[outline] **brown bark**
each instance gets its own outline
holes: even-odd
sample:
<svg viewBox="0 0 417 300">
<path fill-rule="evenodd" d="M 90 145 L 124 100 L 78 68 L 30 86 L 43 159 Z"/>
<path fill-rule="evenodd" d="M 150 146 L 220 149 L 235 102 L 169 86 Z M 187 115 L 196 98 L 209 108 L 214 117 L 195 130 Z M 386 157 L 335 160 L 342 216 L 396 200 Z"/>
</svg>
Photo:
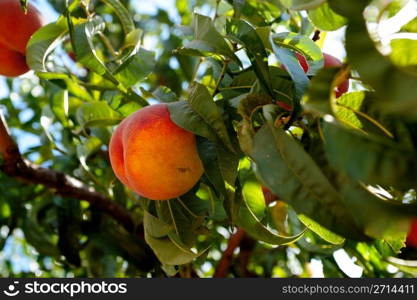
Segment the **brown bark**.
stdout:
<svg viewBox="0 0 417 300">
<path fill-rule="evenodd" d="M 106 213 L 123 226 L 126 230 L 130 232 L 134 231 L 135 227 L 133 220 L 130 214 L 122 207 L 104 195 L 96 191 L 91 187 L 85 184 L 79 180 L 61 172 L 39 166 L 34 164 L 22 157 L 17 145 L 9 134 L 4 116 L 0 109 L 0 170 L 9 176 L 17 178 L 17 179 L 30 184 L 41 184 L 49 188 L 54 189 L 57 194 L 66 197 L 70 197 L 86 201 L 96 208 Z"/>
<path fill-rule="evenodd" d="M 213 277 L 218 278 L 223 278 L 227 276 L 230 265 L 233 259 L 233 254 L 236 248 L 238 248 L 246 235 L 246 232 L 242 229 L 241 228 L 229 238 L 228 245 L 221 258 L 217 266 L 214 274 Z"/>
</svg>

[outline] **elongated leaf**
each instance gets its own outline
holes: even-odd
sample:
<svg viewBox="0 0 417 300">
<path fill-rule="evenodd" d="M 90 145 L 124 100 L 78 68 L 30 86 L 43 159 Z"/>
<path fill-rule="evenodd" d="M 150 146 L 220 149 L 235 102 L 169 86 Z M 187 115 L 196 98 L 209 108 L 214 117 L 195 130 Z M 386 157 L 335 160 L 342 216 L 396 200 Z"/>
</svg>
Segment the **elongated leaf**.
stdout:
<svg viewBox="0 0 417 300">
<path fill-rule="evenodd" d="M 414 150 L 406 148 L 399 144 L 397 144 L 390 139 L 363 134 L 343 127 L 332 122 L 326 122 L 323 126 L 323 130 L 326 141 L 325 147 L 329 161 L 336 168 L 345 172 L 354 179 L 362 181 L 368 184 L 391 186 L 407 190 L 416 186 L 415 179 L 417 175 L 417 157 Z"/>
<path fill-rule="evenodd" d="M 298 215 L 299 219 L 305 226 L 318 235 L 323 239 L 328 242 L 335 245 L 339 245 L 343 243 L 345 240 L 344 238 L 336 234 L 325 228 L 316 222 L 309 218 L 304 215 Z"/>
<path fill-rule="evenodd" d="M 179 126 L 195 134 L 206 138 L 211 141 L 216 142 L 219 140 L 215 132 L 203 119 L 197 112 L 195 112 L 188 101 L 178 101 L 176 102 L 168 103 L 168 108 L 170 112 L 170 116 L 171 120 Z"/>
<path fill-rule="evenodd" d="M 323 226 L 330 228 L 336 233 L 355 239 L 364 239 L 363 235 L 350 214 L 347 210 L 339 193 L 337 192 L 312 159 L 302 148 L 299 144 L 287 135 L 282 129 L 274 128 L 270 125 L 266 124 L 256 133 L 254 140 L 254 146 L 252 155 L 257 167 L 257 172 L 265 185 L 276 195 L 281 199 L 288 203 L 299 213 L 303 213 Z"/>
<path fill-rule="evenodd" d="M 217 30 L 214 26 L 211 18 L 198 14 L 194 14 L 193 24 L 194 34 L 194 40 L 184 45 L 184 49 L 191 49 L 196 51 L 196 55 L 198 52 L 205 53 L 211 53 L 219 55 L 223 55 L 238 62 L 239 60 L 234 53 L 229 45 Z"/>
<path fill-rule="evenodd" d="M 397 65 L 405 67 L 410 66 L 417 66 L 417 54 L 415 50 L 417 47 L 417 40 L 405 39 L 393 39 L 391 42 L 391 47 L 392 51 L 390 55 L 391 60 Z"/>
<path fill-rule="evenodd" d="M 250 163 L 248 159 L 245 159 L 240 162 L 239 171 L 240 169 L 240 181 L 242 185 L 242 195 L 245 203 L 248 208 L 254 215 L 258 220 L 262 220 L 265 216 L 266 205 L 262 190 L 261 185 L 255 175 L 250 169 Z"/>
<path fill-rule="evenodd" d="M 339 70 L 338 68 L 325 68 L 320 70 L 317 74 L 312 80 L 307 93 L 307 98 L 303 99 L 303 105 L 306 109 L 314 112 L 320 115 L 328 114 L 332 114 L 332 109 L 331 96 L 334 78 L 335 78 Z"/>
<path fill-rule="evenodd" d="M 168 265 L 179 265 L 186 264 L 192 261 L 200 255 L 188 251 L 184 251 L 181 247 L 179 247 L 171 241 L 169 237 L 159 238 L 155 238 L 150 235 L 146 230 L 145 233 L 145 239 L 148 245 L 150 246 L 161 263 Z"/>
<path fill-rule="evenodd" d="M 27 53 L 26 57 L 27 63 L 30 68 L 36 72 L 47 72 L 46 61 L 48 56 L 58 43 L 61 37 L 63 37 L 68 30 L 68 26 L 64 20 L 59 21 L 61 22 L 51 23 L 46 25 L 34 33 L 28 43 L 27 48 Z"/>
<path fill-rule="evenodd" d="M 248 55 L 250 59 L 252 66 L 260 81 L 260 82 L 266 91 L 273 95 L 268 65 L 268 56 L 261 39 L 255 30 L 251 25 L 244 21 L 236 19 L 227 22 L 226 28 L 229 36 L 244 46 L 247 50 Z"/>
<path fill-rule="evenodd" d="M 99 32 L 103 32 L 105 25 L 104 20 L 97 16 L 84 23 L 75 25 L 70 17 L 67 18 L 69 26 L 72 45 L 78 62 L 100 75 L 105 77 L 113 82 L 113 83 L 118 84 L 117 80 L 113 76 L 108 69 L 100 59 L 97 55 L 93 41 L 93 36 Z"/>
<path fill-rule="evenodd" d="M 132 17 L 129 12 L 123 5 L 119 0 L 103 0 L 105 3 L 113 8 L 121 23 L 125 34 L 127 34 L 131 32 L 135 29 L 135 26 Z"/>
<path fill-rule="evenodd" d="M 105 102 L 95 102 L 93 103 L 86 103 L 81 106 L 77 111 L 77 119 L 80 124 L 84 127 L 112 125 L 119 123 L 121 120 L 121 115 L 115 111 Z"/>
<path fill-rule="evenodd" d="M 314 25 L 321 30 L 328 31 L 334 31 L 347 24 L 347 19 L 339 15 L 332 10 L 327 2 L 325 2 L 315 9 L 308 12 L 308 16 Z"/>
<path fill-rule="evenodd" d="M 370 1 L 352 1 L 330 0 L 329 4 L 336 12 L 347 17 L 349 22 L 346 32 L 346 48 L 348 59 L 354 69 L 357 70 L 364 82 L 370 84 L 375 90 L 380 100 L 381 109 L 388 111 L 405 115 L 416 118 L 415 108 L 417 101 L 417 85 L 415 84 L 417 80 L 417 75 L 396 66 L 386 57 L 380 53 L 369 34 L 366 22 L 363 16 L 363 11 Z"/>
<path fill-rule="evenodd" d="M 254 238 L 269 244 L 274 245 L 283 245 L 293 243 L 297 241 L 304 233 L 304 231 L 297 235 L 293 236 L 282 236 L 272 231 L 257 220 L 251 211 L 246 207 L 241 207 L 239 211 L 239 215 L 237 223 L 240 227 L 244 228 L 247 233 Z"/>
<path fill-rule="evenodd" d="M 322 51 L 319 46 L 306 36 L 298 34 L 291 32 L 283 32 L 276 34 L 272 35 L 271 40 L 274 52 L 277 47 L 286 48 L 300 53 L 308 60 L 309 68 L 308 75 L 315 75 L 318 70 L 322 68 L 324 64 Z M 286 60 L 281 61 L 287 69 L 291 76 L 291 71 L 286 64 Z"/>
<path fill-rule="evenodd" d="M 84 168 L 88 170 L 87 161 L 88 158 L 101 147 L 102 143 L 99 139 L 95 137 L 91 137 L 82 144 L 77 145 L 77 155 L 81 163 L 84 167 Z"/>
<path fill-rule="evenodd" d="M 233 152 L 235 151 L 233 147 L 225 125 L 222 116 L 209 92 L 205 86 L 196 82 L 195 82 L 191 88 L 189 97 L 188 102 L 193 110 L 215 131 L 219 138 L 224 144 L 227 148 Z"/>
<path fill-rule="evenodd" d="M 352 213 L 359 224 L 363 227 L 366 234 L 374 238 L 383 239 L 387 241 L 395 241 L 399 239 L 404 240 L 410 227 L 410 221 L 417 217 L 417 206 L 414 204 L 403 204 L 396 201 L 382 199 L 358 184 L 346 178 L 342 180 L 341 192 L 349 205 L 348 210 Z M 372 216 L 368 215 L 371 211 Z"/>
<path fill-rule="evenodd" d="M 239 17 L 241 13 L 241 11 L 245 3 L 245 0 L 233 0 L 233 8 L 235 13 L 235 17 Z"/>
<path fill-rule="evenodd" d="M 152 93 L 154 97 L 160 101 L 160 102 L 164 102 L 166 103 L 178 101 L 178 98 L 175 93 L 171 91 L 168 87 L 162 86 L 160 86 Z"/>
<path fill-rule="evenodd" d="M 161 238 L 168 235 L 168 234 L 172 229 L 173 231 L 173 227 L 165 223 L 161 220 L 149 213 L 149 212 L 145 211 L 144 214 L 144 221 L 143 219 L 145 229 L 148 233 L 151 236 L 155 238 Z"/>
<path fill-rule="evenodd" d="M 282 3 L 289 8 L 293 9 L 294 10 L 306 10 L 313 9 L 319 6 L 324 2 L 327 0 L 281 0 Z"/>
<path fill-rule="evenodd" d="M 156 64 L 155 60 L 155 56 L 154 52 L 150 51 L 140 48 L 139 50 L 123 62 L 123 64 L 114 71 L 114 76 L 127 87 L 130 87 L 136 84 L 140 81 L 144 79 L 153 71 Z"/>
</svg>

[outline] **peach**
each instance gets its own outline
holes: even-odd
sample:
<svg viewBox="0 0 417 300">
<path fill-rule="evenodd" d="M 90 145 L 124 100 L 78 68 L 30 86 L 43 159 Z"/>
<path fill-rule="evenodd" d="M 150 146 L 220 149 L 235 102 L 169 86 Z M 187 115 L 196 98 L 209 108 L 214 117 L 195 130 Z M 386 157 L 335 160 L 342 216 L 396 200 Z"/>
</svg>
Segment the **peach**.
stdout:
<svg viewBox="0 0 417 300">
<path fill-rule="evenodd" d="M 0 75 L 10 76 L 11 77 L 18 76 L 27 72 L 28 70 L 25 59 L 26 51 L 26 46 L 33 33 L 43 25 L 43 20 L 40 13 L 34 6 L 29 3 L 27 13 L 25 14 L 20 5 L 19 0 L 0 0 Z"/>
<path fill-rule="evenodd" d="M 337 67 L 342 65 L 342 62 L 334 56 L 325 53 L 323 54 L 324 58 L 324 67 L 330 67 L 337 66 Z M 349 79 L 346 79 L 346 80 L 337 86 L 335 90 L 336 96 L 337 98 L 348 91 L 349 87 Z"/>
<path fill-rule="evenodd" d="M 26 63 L 25 56 L 18 52 L 11 50 L 6 46 L 0 43 L 0 74 L 9 77 L 15 77 L 25 73 L 30 70 L 29 69 Z"/>
<path fill-rule="evenodd" d="M 307 62 L 306 58 L 302 55 L 300 53 L 296 52 L 296 54 L 295 54 L 299 62 L 299 63 L 306 74 L 308 72 L 309 68 L 308 62 Z"/>
<path fill-rule="evenodd" d="M 417 219 L 414 219 L 411 223 L 410 229 L 408 233 L 406 241 L 406 245 L 411 248 L 417 249 Z"/>
<path fill-rule="evenodd" d="M 157 104 L 140 109 L 122 121 L 113 134 L 109 146 L 110 159 L 113 170 L 122 183 L 141 196 L 154 200 L 165 200 L 179 197 L 191 189 L 199 180 L 203 172 L 203 166 L 197 151 L 195 135 L 176 125 L 172 121 L 166 104 Z"/>
<path fill-rule="evenodd" d="M 262 185 L 262 190 L 264 197 L 266 205 L 268 205 L 273 202 L 279 199 L 278 198 L 278 197 L 271 192 L 267 187 Z"/>
<path fill-rule="evenodd" d="M 343 64 L 340 60 L 333 56 L 325 53 L 323 53 L 324 61 L 324 68 L 329 67 L 337 66 L 341 66 Z M 349 80 L 348 78 L 343 82 L 335 88 L 336 97 L 338 98 L 343 94 L 347 92 L 349 88 Z M 299 62 L 305 73 L 307 73 L 309 69 L 309 66 L 307 61 L 304 56 L 300 54 L 297 51 L 296 56 Z"/>
</svg>

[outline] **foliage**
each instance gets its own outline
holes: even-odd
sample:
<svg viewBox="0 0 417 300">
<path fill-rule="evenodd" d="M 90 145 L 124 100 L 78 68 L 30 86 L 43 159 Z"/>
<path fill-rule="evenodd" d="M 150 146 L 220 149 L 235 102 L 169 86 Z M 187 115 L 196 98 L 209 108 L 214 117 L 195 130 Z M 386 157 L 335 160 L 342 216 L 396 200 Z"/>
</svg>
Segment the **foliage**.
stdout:
<svg viewBox="0 0 417 300">
<path fill-rule="evenodd" d="M 32 136 L 40 142 L 29 146 L 20 145 L 23 155 L 37 164 L 70 174 L 120 205 L 132 215 L 136 229 L 130 232 L 98 208 L 81 199 L 61 197 L 42 185 L 25 184 L 0 172 L 0 246 L 7 252 L 9 247 L 21 247 L 22 256 L 35 263 L 35 268 L 23 269 L 4 257 L 0 260 L 2 276 L 76 276 L 113 277 L 212 276 L 229 238 L 237 228 L 242 228 L 248 236 L 229 268 L 229 276 L 309 277 L 311 260 L 321 260 L 325 277 L 343 277 L 348 275 L 333 254 L 342 248 L 363 269 L 363 277 L 413 277 L 417 272 L 407 262 L 417 257 L 416 250 L 405 248 L 405 239 L 411 220 L 417 217 L 416 181 L 417 169 L 417 64 L 415 39 L 391 39 L 389 54 L 383 51 L 382 39 L 372 30 L 379 24 L 394 17 L 407 1 L 321 0 L 253 0 L 175 1 L 175 12 L 160 9 L 150 14 L 138 12 L 136 3 L 122 0 L 85 1 L 48 1 L 60 15 L 58 19 L 37 31 L 28 44 L 27 62 L 34 73 L 6 81 L 9 92 L 0 102 L 5 109 L 8 123 L 18 143 L 23 145 Z M 197 135 L 198 148 L 205 172 L 199 183 L 184 196 L 166 201 L 152 201 L 134 194 L 115 178 L 108 159 L 108 143 L 115 126 L 125 117 L 145 106 L 157 102 L 167 103 L 173 122 Z M 345 27 L 346 59 L 342 67 L 324 68 L 322 47 L 328 31 L 334 31 Z M 334 88 L 351 73 L 351 91 L 336 99 Z M 297 52 L 305 56 L 310 68 L 306 75 L 295 57 Z M 266 203 L 262 189 L 263 185 L 278 197 L 278 201 Z M 417 33 L 413 19 L 398 30 Z M 155 43 L 154 49 L 145 49 L 147 40 Z"/>
</svg>

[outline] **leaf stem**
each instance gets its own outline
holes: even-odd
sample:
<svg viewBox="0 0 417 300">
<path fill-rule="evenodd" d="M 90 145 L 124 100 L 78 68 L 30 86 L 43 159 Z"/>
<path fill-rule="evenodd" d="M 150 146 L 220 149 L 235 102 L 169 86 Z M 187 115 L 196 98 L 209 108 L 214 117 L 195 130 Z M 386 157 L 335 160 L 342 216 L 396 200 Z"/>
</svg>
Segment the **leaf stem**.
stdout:
<svg viewBox="0 0 417 300">
<path fill-rule="evenodd" d="M 109 51 L 113 57 L 115 57 L 119 56 L 119 53 L 115 50 L 110 41 L 102 32 L 98 32 L 98 35 L 100 39 L 105 46 Z"/>
<path fill-rule="evenodd" d="M 199 216 L 192 212 L 183 202 L 180 198 L 177 198 L 178 201 L 191 216 L 195 218 L 198 218 Z"/>
<path fill-rule="evenodd" d="M 172 219 L 173 225 L 175 229 L 175 231 L 178 237 L 180 237 L 177 225 L 175 221 L 175 220 L 171 206 L 170 201 L 171 200 L 167 200 L 167 203 L 170 214 Z"/>
<path fill-rule="evenodd" d="M 221 72 L 217 82 L 213 93 L 213 97 L 218 93 L 221 82 L 224 78 L 229 62 L 228 58 L 223 61 L 223 64 Z"/>
<path fill-rule="evenodd" d="M 230 86 L 232 87 L 220 88 L 217 90 L 222 91 L 229 90 L 240 89 L 249 89 L 253 87 L 251 86 Z"/>
</svg>

